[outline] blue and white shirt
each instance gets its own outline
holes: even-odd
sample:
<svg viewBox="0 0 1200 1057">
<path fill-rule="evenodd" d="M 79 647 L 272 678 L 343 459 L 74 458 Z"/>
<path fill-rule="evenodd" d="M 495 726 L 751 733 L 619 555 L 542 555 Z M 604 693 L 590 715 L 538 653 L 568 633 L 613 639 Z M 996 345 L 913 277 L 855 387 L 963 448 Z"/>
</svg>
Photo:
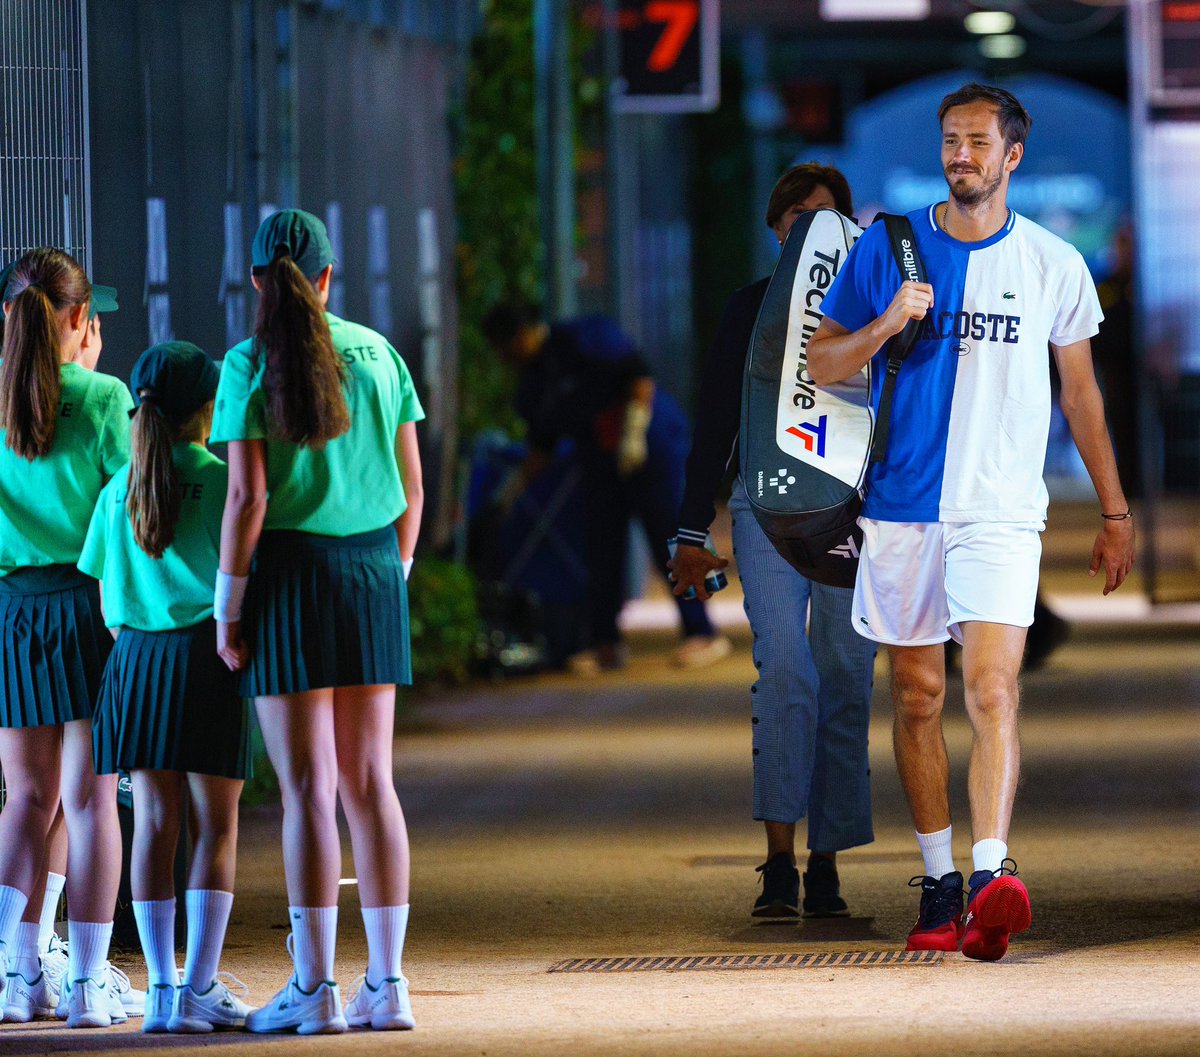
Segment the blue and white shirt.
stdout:
<svg viewBox="0 0 1200 1057">
<path fill-rule="evenodd" d="M 980 242 L 959 242 L 939 228 L 933 206 L 908 214 L 934 295 L 934 305 L 923 324 L 921 335 L 897 377 L 886 458 L 871 467 L 863 515 L 876 520 L 914 522 L 1044 521 L 1049 497 L 1042 478 L 1051 413 L 1048 341 L 1061 347 L 1094 336 L 1103 317 L 1093 281 L 1079 252 L 1055 235 L 1012 210 L 1002 230 Z M 858 241 L 822 304 L 824 314 L 851 332 L 866 326 L 885 312 L 902 281 L 882 222 L 871 226 Z M 877 410 L 887 361 L 886 343 L 871 362 L 872 406 Z"/>
</svg>

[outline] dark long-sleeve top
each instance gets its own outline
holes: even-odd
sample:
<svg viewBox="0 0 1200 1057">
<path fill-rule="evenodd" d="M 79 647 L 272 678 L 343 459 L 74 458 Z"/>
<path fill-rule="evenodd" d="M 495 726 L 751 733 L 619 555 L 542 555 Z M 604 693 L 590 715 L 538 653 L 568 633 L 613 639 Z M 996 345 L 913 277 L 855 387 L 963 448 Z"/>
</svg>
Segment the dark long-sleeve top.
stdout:
<svg viewBox="0 0 1200 1057">
<path fill-rule="evenodd" d="M 680 544 L 703 546 L 709 528 L 715 516 L 715 495 L 728 469 L 737 459 L 737 440 L 740 428 L 744 372 L 754 325 L 770 279 L 764 278 L 735 292 L 728 301 L 701 377 L 695 429 L 686 467 L 684 494 L 680 509 L 678 539 Z"/>
<path fill-rule="evenodd" d="M 515 409 L 528 426 L 530 443 L 544 450 L 550 450 L 561 436 L 570 436 L 581 445 L 605 445 L 603 418 L 618 413 L 630 397 L 630 387 L 636 378 L 649 375 L 649 368 L 633 342 L 611 319 L 603 316 L 587 316 L 552 324 L 540 355 L 520 370 L 515 399 Z M 606 439 L 609 447 L 616 443 L 614 437 Z"/>
</svg>

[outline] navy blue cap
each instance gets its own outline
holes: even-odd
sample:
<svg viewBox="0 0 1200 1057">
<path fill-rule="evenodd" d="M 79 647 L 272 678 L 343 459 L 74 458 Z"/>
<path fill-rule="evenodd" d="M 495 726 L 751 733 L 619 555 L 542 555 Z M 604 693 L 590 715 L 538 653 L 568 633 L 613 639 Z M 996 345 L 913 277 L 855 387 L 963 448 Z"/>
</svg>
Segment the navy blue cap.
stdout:
<svg viewBox="0 0 1200 1057">
<path fill-rule="evenodd" d="M 321 218 L 305 211 L 292 209 L 279 211 L 267 217 L 260 225 L 253 239 L 251 261 L 254 270 L 266 269 L 278 256 L 290 256 L 303 274 L 311 279 L 335 260 L 326 228 Z"/>
<path fill-rule="evenodd" d="M 206 352 L 194 344 L 184 341 L 170 341 L 153 346 L 142 353 L 134 366 L 130 381 L 135 406 L 153 402 L 176 426 L 182 425 L 206 403 L 215 397 L 220 370 Z"/>
</svg>

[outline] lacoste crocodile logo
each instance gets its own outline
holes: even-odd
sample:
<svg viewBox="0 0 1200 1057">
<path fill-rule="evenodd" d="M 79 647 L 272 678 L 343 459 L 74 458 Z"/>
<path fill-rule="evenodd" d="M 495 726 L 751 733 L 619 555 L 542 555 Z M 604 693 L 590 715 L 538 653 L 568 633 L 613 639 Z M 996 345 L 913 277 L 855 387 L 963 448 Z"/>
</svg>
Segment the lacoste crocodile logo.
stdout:
<svg viewBox="0 0 1200 1057">
<path fill-rule="evenodd" d="M 1009 300 L 1015 300 L 1016 296 L 1015 292 L 1007 291 L 1002 294 L 1002 299 Z"/>
</svg>

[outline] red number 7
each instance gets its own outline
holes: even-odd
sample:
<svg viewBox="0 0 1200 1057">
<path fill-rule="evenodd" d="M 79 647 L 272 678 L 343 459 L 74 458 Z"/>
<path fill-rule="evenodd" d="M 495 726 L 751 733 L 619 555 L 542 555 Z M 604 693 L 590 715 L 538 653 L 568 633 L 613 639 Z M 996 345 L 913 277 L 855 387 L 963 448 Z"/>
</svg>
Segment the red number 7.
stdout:
<svg viewBox="0 0 1200 1057">
<path fill-rule="evenodd" d="M 662 33 L 650 54 L 647 64 L 649 71 L 660 72 L 668 70 L 675 64 L 685 44 L 698 22 L 698 0 L 654 0 L 645 6 L 645 21 L 665 24 Z"/>
</svg>

